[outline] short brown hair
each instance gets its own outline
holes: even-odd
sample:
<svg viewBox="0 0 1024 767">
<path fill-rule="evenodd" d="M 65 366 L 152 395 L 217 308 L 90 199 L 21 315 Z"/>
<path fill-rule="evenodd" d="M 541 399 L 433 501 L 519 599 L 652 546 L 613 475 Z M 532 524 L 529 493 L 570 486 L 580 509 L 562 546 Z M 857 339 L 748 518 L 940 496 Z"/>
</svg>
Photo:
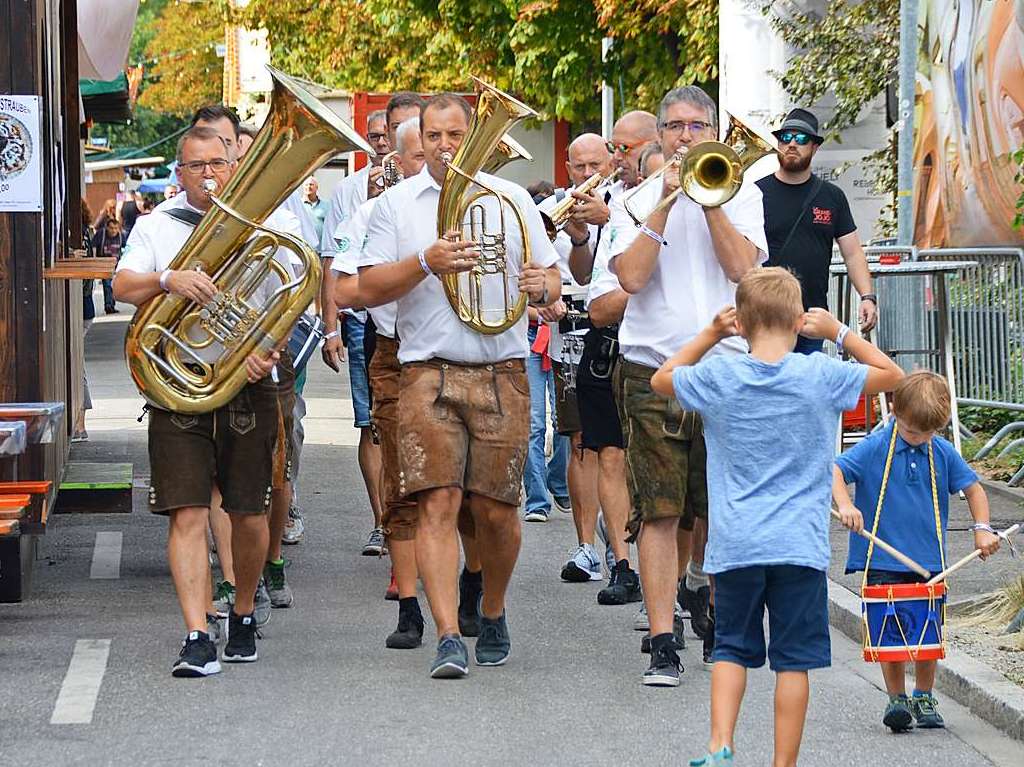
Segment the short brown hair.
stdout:
<svg viewBox="0 0 1024 767">
<path fill-rule="evenodd" d="M 736 293 L 737 318 L 747 338 L 759 330 L 770 329 L 792 331 L 804 312 L 800 283 L 789 270 L 779 267 L 766 267 L 749 270 L 739 282 Z"/>
<path fill-rule="evenodd" d="M 176 151 L 176 160 L 179 164 L 183 159 L 183 150 L 187 142 L 191 140 L 203 141 L 214 140 L 218 140 L 226 147 L 224 140 L 217 131 L 209 127 L 196 125 L 190 128 L 181 135 L 178 141 Z"/>
<path fill-rule="evenodd" d="M 429 109 L 445 109 L 455 105 L 461 108 L 468 124 L 472 118 L 472 109 L 467 101 L 461 96 L 455 93 L 449 92 L 442 92 L 428 98 L 423 105 L 420 115 L 420 129 L 422 134 L 423 126 L 423 117 Z"/>
<path fill-rule="evenodd" d="M 893 410 L 897 418 L 912 428 L 922 431 L 937 431 L 943 429 L 949 422 L 951 415 L 951 401 L 949 387 L 945 378 L 931 371 L 919 370 L 908 375 L 896 386 L 893 396 Z"/>
</svg>

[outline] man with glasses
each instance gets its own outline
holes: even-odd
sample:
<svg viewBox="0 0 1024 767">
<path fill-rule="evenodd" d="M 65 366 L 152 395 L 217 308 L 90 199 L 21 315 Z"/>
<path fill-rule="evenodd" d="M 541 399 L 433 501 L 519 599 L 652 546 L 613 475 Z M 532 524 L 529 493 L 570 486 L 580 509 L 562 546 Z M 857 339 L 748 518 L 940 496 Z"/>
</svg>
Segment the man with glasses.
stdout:
<svg viewBox="0 0 1024 767">
<path fill-rule="evenodd" d="M 687 600 L 695 630 L 704 641 L 707 661 L 714 641 L 708 606 L 710 595 L 707 576 L 702 570 L 707 517 L 706 458 L 702 423 L 698 414 L 682 411 L 674 398 L 657 395 L 649 382 L 657 367 L 700 332 L 723 306 L 734 303 L 736 284 L 744 274 L 767 259 L 760 190 L 752 184 L 743 186 L 731 201 L 720 207 L 704 208 L 683 195 L 648 217 L 638 229 L 622 205 L 612 207 L 609 248 L 610 267 L 629 296 L 618 338 L 623 357 L 614 374 L 626 440 L 626 458 L 634 508 L 628 530 L 638 542 L 641 580 L 649 619 L 651 663 L 642 680 L 648 686 L 678 686 L 681 669 L 674 620 L 676 596 Z M 659 134 L 664 158 L 672 158 L 677 151 L 717 137 L 717 107 L 710 97 L 696 85 L 670 90 L 662 100 L 658 116 Z M 630 203 L 638 210 L 652 211 L 659 201 L 673 195 L 679 186 L 678 162 L 671 162 L 661 184 L 654 184 Z M 680 582 L 678 530 L 694 530 L 691 560 L 684 579 Z M 710 353 L 741 354 L 747 350 L 743 339 L 733 338 L 720 342 Z M 693 592 L 703 595 L 699 601 L 686 597 Z"/>
<path fill-rule="evenodd" d="M 254 597 L 269 545 L 267 515 L 271 500 L 275 444 L 278 439 L 278 386 L 268 376 L 280 356 L 275 352 L 267 356 L 254 353 L 245 360 L 249 383 L 227 404 L 209 413 L 189 416 L 149 407 L 150 511 L 169 517 L 168 550 L 169 565 L 188 633 L 171 673 L 177 677 L 206 676 L 220 671 L 216 646 L 208 631 L 209 581 L 210 573 L 206 529 L 216 484 L 231 522 L 231 540 L 237 589 L 228 620 L 228 639 L 222 656 L 226 662 L 256 662 Z M 183 192 L 159 204 L 152 215 L 141 217 L 129 237 L 112 285 L 117 299 L 138 306 L 165 292 L 199 304 L 207 304 L 219 290 L 206 272 L 168 268 L 202 216 L 212 205 L 206 186 L 211 181 L 216 195 L 228 184 L 235 167 L 234 156 L 216 130 L 199 126 L 190 128 L 178 142 L 176 175 Z M 274 212 L 265 222 L 268 227 L 299 235 L 298 225 L 291 216 Z M 252 296 L 257 305 L 263 303 L 282 282 L 272 273 Z M 224 351 L 217 341 L 197 353 L 210 362 Z M 286 275 L 293 275 L 288 252 L 280 250 L 274 255 Z"/>
<path fill-rule="evenodd" d="M 768 265 L 785 267 L 794 272 L 801 284 L 805 309 L 816 307 L 827 308 L 827 294 L 833 242 L 837 244 L 848 269 L 850 279 L 861 297 L 859 316 L 861 331 L 869 331 L 877 323 L 877 298 L 873 291 L 869 270 L 847 199 L 839 187 L 813 174 L 810 168 L 813 158 L 824 139 L 818 133 L 818 120 L 811 112 L 798 108 L 790 112 L 779 129 L 772 133 L 778 140 L 779 171 L 756 182 L 763 195 L 765 231 L 769 248 Z M 823 350 L 823 340 L 801 336 L 797 338 L 796 352 L 805 354 Z"/>
</svg>

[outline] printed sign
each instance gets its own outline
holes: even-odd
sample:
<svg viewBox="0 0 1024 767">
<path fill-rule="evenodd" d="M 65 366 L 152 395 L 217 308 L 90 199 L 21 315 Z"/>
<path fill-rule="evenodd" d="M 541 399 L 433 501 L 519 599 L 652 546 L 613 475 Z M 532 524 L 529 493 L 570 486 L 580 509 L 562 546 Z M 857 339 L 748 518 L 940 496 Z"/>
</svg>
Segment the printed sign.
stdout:
<svg viewBox="0 0 1024 767">
<path fill-rule="evenodd" d="M 42 191 L 39 96 L 0 96 L 0 212 L 42 212 Z"/>
</svg>

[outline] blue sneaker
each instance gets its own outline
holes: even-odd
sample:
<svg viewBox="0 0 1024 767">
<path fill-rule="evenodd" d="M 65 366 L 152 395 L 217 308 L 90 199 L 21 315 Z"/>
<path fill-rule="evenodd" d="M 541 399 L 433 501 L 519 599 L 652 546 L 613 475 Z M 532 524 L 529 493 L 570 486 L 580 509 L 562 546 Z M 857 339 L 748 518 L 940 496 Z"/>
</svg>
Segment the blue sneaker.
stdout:
<svg viewBox="0 0 1024 767">
<path fill-rule="evenodd" d="M 510 655 L 510 641 L 505 612 L 497 619 L 490 619 L 485 616 L 481 615 L 480 620 L 480 634 L 475 645 L 475 655 L 477 664 L 481 666 L 498 666 L 506 663 Z"/>
<path fill-rule="evenodd" d="M 468 652 L 465 644 L 460 636 L 453 634 L 445 634 L 439 642 L 435 659 L 431 667 L 430 676 L 436 679 L 448 679 L 465 677 L 468 673 Z"/>
<path fill-rule="evenodd" d="M 937 710 L 937 701 L 930 693 L 915 693 L 910 700 L 911 709 L 918 728 L 927 729 L 944 728 L 944 720 Z"/>
<path fill-rule="evenodd" d="M 733 764 L 733 753 L 730 748 L 726 746 L 714 753 L 708 753 L 702 758 L 690 760 L 689 767 L 731 767 Z"/>
</svg>

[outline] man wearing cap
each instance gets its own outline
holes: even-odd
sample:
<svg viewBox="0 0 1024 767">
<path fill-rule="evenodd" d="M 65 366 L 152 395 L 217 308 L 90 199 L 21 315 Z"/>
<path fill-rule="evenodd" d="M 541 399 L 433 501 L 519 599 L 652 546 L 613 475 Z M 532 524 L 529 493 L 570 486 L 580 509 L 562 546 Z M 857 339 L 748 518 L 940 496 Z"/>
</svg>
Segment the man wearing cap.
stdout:
<svg viewBox="0 0 1024 767">
<path fill-rule="evenodd" d="M 867 331 L 874 327 L 877 320 L 877 296 L 873 293 L 867 262 L 845 194 L 839 187 L 813 174 L 810 169 L 813 157 L 825 139 L 818 133 L 818 120 L 810 111 L 798 108 L 789 112 L 780 128 L 772 133 L 778 140 L 779 171 L 756 182 L 762 193 L 764 209 L 764 226 L 769 248 L 768 266 L 781 266 L 793 271 L 801 283 L 805 308 L 818 307 L 827 308 L 827 293 L 833 241 L 837 243 L 848 270 L 849 276 L 861 299 L 859 312 L 860 330 Z M 795 351 L 802 354 L 822 350 L 823 340 L 798 336 Z"/>
</svg>

